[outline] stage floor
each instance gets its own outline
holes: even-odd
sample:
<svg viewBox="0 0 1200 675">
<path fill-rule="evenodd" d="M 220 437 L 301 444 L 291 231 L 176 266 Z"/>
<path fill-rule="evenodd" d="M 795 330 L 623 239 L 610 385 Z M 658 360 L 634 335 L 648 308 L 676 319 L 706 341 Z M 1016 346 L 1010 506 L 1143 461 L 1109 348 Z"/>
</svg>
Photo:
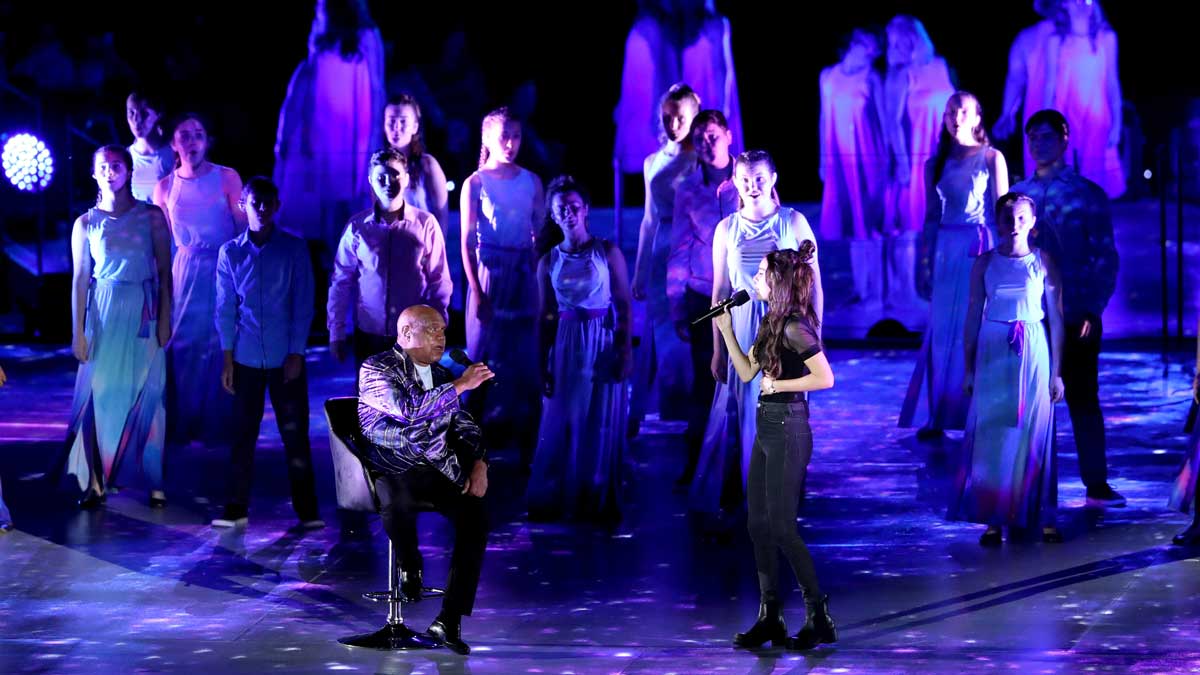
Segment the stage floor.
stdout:
<svg viewBox="0 0 1200 675">
<path fill-rule="evenodd" d="M 1085 510 L 1065 408 L 1060 406 L 1061 545 L 1012 544 L 990 551 L 977 546 L 981 527 L 942 520 L 956 442 L 924 447 L 894 424 L 913 353 L 830 348 L 838 387 L 813 398 L 815 449 L 801 523 L 841 632 L 838 644 L 808 653 L 734 651 L 729 638 L 754 620 L 757 596 L 749 543 L 741 527 L 728 539 L 702 537 L 690 526 L 683 496 L 671 490 L 683 453 L 678 423 L 650 421 L 628 455 L 627 518 L 617 529 L 528 523 L 523 513 L 523 482 L 512 451 L 496 453 L 489 496 L 494 522 L 476 612 L 463 623 L 475 653 L 467 659 L 445 652 L 387 654 L 342 646 L 335 639 L 382 626 L 384 609 L 359 598 L 385 584 L 386 545 L 376 516 L 360 529 L 339 526 L 320 400 L 349 391 L 352 373 L 317 350 L 311 358 L 312 440 L 326 529 L 305 534 L 292 529 L 283 454 L 271 415 L 263 422 L 249 527 L 220 533 L 207 525 L 224 495 L 227 450 L 194 448 L 168 458 L 168 509 L 152 512 L 135 486 L 110 499 L 106 510 L 80 514 L 65 495 L 53 497 L 38 478 L 61 446 L 74 371 L 68 353 L 0 347 L 10 385 L 0 389 L 0 476 L 18 530 L 0 538 L 0 673 L 206 672 L 237 673 L 340 671 L 402 673 L 949 673 L 1200 672 L 1200 551 L 1173 548 L 1168 540 L 1188 519 L 1165 508 L 1169 481 L 1181 459 L 1188 384 L 1186 353 L 1165 370 L 1157 354 L 1107 353 L 1103 358 L 1102 392 L 1110 427 L 1112 484 L 1129 498 L 1129 507 L 1101 512 Z M 442 582 L 448 561 L 448 529 L 436 515 L 421 521 L 427 581 Z M 422 630 L 437 612 L 436 600 L 406 607 L 409 624 Z M 798 629 L 800 595 L 791 591 L 788 619 Z"/>
</svg>

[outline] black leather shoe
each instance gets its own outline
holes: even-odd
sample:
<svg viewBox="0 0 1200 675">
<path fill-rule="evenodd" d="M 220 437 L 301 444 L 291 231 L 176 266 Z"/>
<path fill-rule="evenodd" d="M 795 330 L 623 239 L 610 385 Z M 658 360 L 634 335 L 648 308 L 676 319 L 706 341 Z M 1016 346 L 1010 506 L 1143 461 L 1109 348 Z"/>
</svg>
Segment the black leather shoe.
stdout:
<svg viewBox="0 0 1200 675">
<path fill-rule="evenodd" d="M 988 530 L 980 537 L 979 544 L 984 547 L 999 547 L 1002 543 L 1002 534 L 1000 530 Z"/>
<path fill-rule="evenodd" d="M 426 634 L 450 650 L 461 655 L 468 655 L 471 650 L 470 646 L 461 639 L 461 621 L 452 621 L 439 618 L 432 623 L 427 630 Z"/>
<path fill-rule="evenodd" d="M 418 602 L 422 600 L 424 590 L 422 577 L 422 573 L 420 570 L 410 573 L 401 570 L 401 575 L 400 592 L 403 597 L 405 602 L 412 603 Z"/>
<path fill-rule="evenodd" d="M 734 646 L 742 648 L 757 648 L 769 641 L 776 646 L 783 646 L 788 642 L 787 629 L 782 615 L 781 608 L 778 602 L 761 602 L 756 621 L 750 629 L 745 632 L 736 634 L 733 640 Z"/>
<path fill-rule="evenodd" d="M 837 641 L 836 626 L 829 612 L 828 604 L 829 598 L 825 595 L 811 602 L 806 598 L 805 604 L 806 610 L 806 623 L 787 643 L 788 649 L 801 650 L 809 650 L 820 644 L 830 644 Z"/>
<path fill-rule="evenodd" d="M 1172 544 L 1178 546 L 1193 546 L 1200 545 L 1200 523 L 1194 522 L 1191 526 L 1174 536 L 1172 540 Z"/>
<path fill-rule="evenodd" d="M 930 427 L 922 427 L 917 431 L 916 436 L 917 440 L 923 442 L 936 442 L 944 440 L 945 434 L 943 430 Z"/>
<path fill-rule="evenodd" d="M 155 509 L 162 509 L 166 507 L 167 503 L 165 496 L 160 493 L 157 495 L 152 492 L 148 500 L 150 508 Z"/>
<path fill-rule="evenodd" d="M 105 495 L 89 491 L 77 501 L 78 507 L 82 510 L 95 510 L 103 506 L 106 501 Z"/>
<path fill-rule="evenodd" d="M 1056 529 L 1047 530 L 1043 529 L 1042 536 L 1042 541 L 1045 543 L 1063 543 L 1064 539 L 1060 532 Z"/>
</svg>

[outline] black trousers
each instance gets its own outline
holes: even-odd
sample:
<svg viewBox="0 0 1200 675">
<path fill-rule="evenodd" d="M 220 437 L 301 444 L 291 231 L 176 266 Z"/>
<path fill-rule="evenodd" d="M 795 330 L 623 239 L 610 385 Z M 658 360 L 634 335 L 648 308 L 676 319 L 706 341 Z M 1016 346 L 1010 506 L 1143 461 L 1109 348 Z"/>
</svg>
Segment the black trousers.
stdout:
<svg viewBox="0 0 1200 675">
<path fill-rule="evenodd" d="M 443 615 L 471 615 L 475 599 L 489 527 L 484 499 L 464 494 L 461 488 L 434 468 L 425 465 L 415 467 L 401 474 L 385 474 L 376 481 L 376 489 L 380 501 L 383 526 L 397 550 L 401 568 L 407 572 L 423 570 L 423 560 L 419 551 L 416 527 L 418 513 L 434 510 L 451 521 L 455 531 L 455 539 L 442 608 Z"/>
<path fill-rule="evenodd" d="M 786 558 L 803 590 L 806 601 L 813 602 L 820 597 L 820 588 L 811 556 L 797 529 L 796 519 L 799 500 L 813 446 L 807 402 L 773 403 L 759 401 L 757 412 L 757 431 L 750 464 L 747 487 L 748 528 L 753 545 L 761 599 L 765 602 L 780 601 L 778 564 L 780 552 Z"/>
<path fill-rule="evenodd" d="M 1103 325 L 1099 317 L 1089 316 L 1092 327 L 1087 338 L 1079 338 L 1082 323 L 1066 323 L 1062 368 L 1062 376 L 1065 388 L 1065 397 L 1072 423 L 1082 482 L 1089 491 L 1103 490 L 1107 484 L 1106 440 L 1104 422 L 1098 396 L 1098 363 Z"/>
<path fill-rule="evenodd" d="M 356 365 L 356 375 L 367 358 L 390 349 L 396 344 L 397 340 L 396 336 L 385 336 L 362 332 L 356 329 L 353 336 L 353 348 Z"/>
<path fill-rule="evenodd" d="M 697 325 L 689 325 L 689 342 L 693 379 L 692 389 L 685 440 L 687 447 L 686 465 L 684 475 L 689 478 L 694 474 L 702 447 L 704 435 L 712 406 L 715 384 L 710 368 L 713 351 L 712 325 L 710 321 L 704 321 Z M 709 309 L 711 298 L 688 289 L 685 296 L 686 316 L 691 317 L 700 315 Z"/>
<path fill-rule="evenodd" d="M 265 369 L 254 368 L 234 363 L 234 400 L 233 433 L 230 482 L 231 488 L 230 503 L 244 506 L 248 504 L 254 465 L 254 452 L 264 412 L 265 394 L 269 391 L 279 430 L 285 450 L 293 507 L 300 520 L 312 520 L 318 518 L 318 511 L 309 437 L 309 408 L 306 375 L 303 369 L 299 378 L 285 383 L 283 368 Z"/>
</svg>

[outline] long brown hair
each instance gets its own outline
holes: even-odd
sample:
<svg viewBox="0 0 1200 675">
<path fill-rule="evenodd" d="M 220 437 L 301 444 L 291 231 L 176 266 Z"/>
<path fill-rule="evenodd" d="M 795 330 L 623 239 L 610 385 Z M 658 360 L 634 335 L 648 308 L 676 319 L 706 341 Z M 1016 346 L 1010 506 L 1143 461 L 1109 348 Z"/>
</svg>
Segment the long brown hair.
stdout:
<svg viewBox="0 0 1200 675">
<path fill-rule="evenodd" d="M 967 91 L 957 91 L 948 99 L 944 110 L 948 111 L 953 107 L 960 110 L 967 100 L 975 101 L 977 113 L 980 119 L 979 124 L 972 129 L 972 137 L 985 151 L 990 144 L 990 140 L 984 127 L 983 117 L 984 113 L 982 105 L 976 96 Z M 944 114 L 940 123 L 941 129 L 935 155 L 934 172 L 933 178 L 935 186 L 941 179 L 955 142 L 954 138 L 946 127 Z"/>
<path fill-rule="evenodd" d="M 423 158 L 425 151 L 422 127 L 420 126 L 422 115 L 422 110 L 416 98 L 407 92 L 403 92 L 397 95 L 390 97 L 385 105 L 385 116 L 387 108 L 408 106 L 412 108 L 415 117 L 418 124 L 418 130 L 412 137 L 408 146 L 403 152 L 406 156 L 410 185 L 415 186 L 423 182 L 424 176 Z M 385 145 L 388 143 L 385 129 Z"/>
<path fill-rule="evenodd" d="M 764 374 L 770 377 L 780 377 L 782 366 L 780 352 L 784 339 L 784 330 L 789 318 L 800 317 L 811 325 L 815 331 L 820 324 L 811 298 L 815 282 L 815 273 L 811 263 L 816 246 L 812 240 L 803 240 L 798 250 L 784 249 L 773 251 L 767 255 L 766 279 L 769 290 L 767 315 L 763 318 L 752 351 Z"/>
</svg>

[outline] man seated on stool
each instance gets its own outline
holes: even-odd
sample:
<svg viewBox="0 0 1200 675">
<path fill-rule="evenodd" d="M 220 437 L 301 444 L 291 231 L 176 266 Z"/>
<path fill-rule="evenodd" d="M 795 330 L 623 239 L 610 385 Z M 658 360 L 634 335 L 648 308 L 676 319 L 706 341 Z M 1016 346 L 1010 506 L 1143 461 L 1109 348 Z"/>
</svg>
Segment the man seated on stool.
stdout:
<svg viewBox="0 0 1200 675">
<path fill-rule="evenodd" d="M 376 483 L 384 528 L 397 549 L 403 575 L 402 592 L 411 599 L 420 599 L 422 560 L 417 545 L 416 526 L 417 504 L 427 502 L 453 522 L 456 537 L 441 611 L 426 633 L 456 653 L 467 654 L 471 648 L 461 639 L 461 616 L 472 614 L 489 524 L 483 499 L 487 489 L 487 468 L 478 425 L 459 405 L 460 394 L 475 389 L 494 375 L 485 364 L 472 364 L 457 380 L 438 363 L 445 349 L 445 323 L 440 312 L 429 306 L 417 305 L 405 309 L 397 320 L 397 343 L 392 349 L 368 358 L 359 371 L 359 419 L 364 438 L 370 442 L 367 459 L 383 475 Z"/>
</svg>

